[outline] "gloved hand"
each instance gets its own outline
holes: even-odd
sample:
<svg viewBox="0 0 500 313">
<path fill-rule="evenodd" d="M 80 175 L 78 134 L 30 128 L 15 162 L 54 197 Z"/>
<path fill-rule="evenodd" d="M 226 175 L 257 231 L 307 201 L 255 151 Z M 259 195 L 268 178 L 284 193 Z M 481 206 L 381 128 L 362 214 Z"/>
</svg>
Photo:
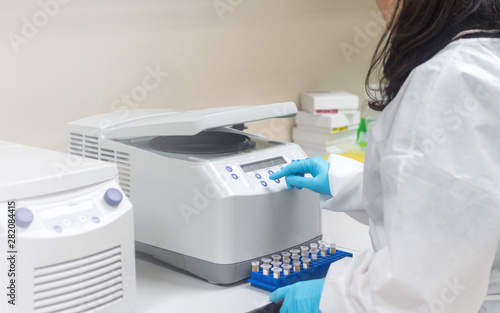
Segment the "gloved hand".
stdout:
<svg viewBox="0 0 500 313">
<path fill-rule="evenodd" d="M 320 157 L 314 157 L 295 161 L 269 177 L 270 180 L 275 180 L 285 176 L 288 189 L 292 189 L 295 187 L 299 190 L 304 187 L 321 194 L 331 196 L 328 173 L 330 164 L 329 162 Z M 304 177 L 305 173 L 309 173 L 314 177 Z"/>
<path fill-rule="evenodd" d="M 280 313 L 320 313 L 319 307 L 321 295 L 325 279 L 318 279 L 316 280 L 302 281 L 294 284 L 280 288 L 273 292 L 270 296 L 270 301 L 275 302 L 284 299 L 283 305 L 280 310 Z"/>
</svg>

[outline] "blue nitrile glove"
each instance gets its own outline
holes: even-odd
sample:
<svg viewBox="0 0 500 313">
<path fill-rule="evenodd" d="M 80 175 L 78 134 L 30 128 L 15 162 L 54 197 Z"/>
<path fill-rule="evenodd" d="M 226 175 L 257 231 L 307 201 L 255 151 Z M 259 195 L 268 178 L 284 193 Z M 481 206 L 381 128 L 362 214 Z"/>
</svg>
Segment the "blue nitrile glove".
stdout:
<svg viewBox="0 0 500 313">
<path fill-rule="evenodd" d="M 280 288 L 273 292 L 270 296 L 270 301 L 275 302 L 284 299 L 283 304 L 280 310 L 280 313 L 320 313 L 319 306 L 324 283 L 325 279 L 319 279 L 315 280 L 303 281 L 291 285 Z"/>
<path fill-rule="evenodd" d="M 293 189 L 295 186 L 298 190 L 304 187 L 316 192 L 325 195 L 331 195 L 328 173 L 330 164 L 329 162 L 320 157 L 315 157 L 295 161 L 269 177 L 270 180 L 275 180 L 285 176 L 288 189 Z M 314 177 L 304 177 L 305 173 L 309 173 Z"/>
</svg>

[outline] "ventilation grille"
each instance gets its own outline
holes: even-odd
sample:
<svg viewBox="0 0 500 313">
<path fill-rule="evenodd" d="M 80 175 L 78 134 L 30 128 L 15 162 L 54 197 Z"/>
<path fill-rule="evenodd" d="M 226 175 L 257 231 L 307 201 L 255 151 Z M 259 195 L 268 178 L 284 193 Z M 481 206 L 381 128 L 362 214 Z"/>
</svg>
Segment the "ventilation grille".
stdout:
<svg viewBox="0 0 500 313">
<path fill-rule="evenodd" d="M 98 137 L 85 135 L 74 133 L 70 133 L 70 153 L 76 155 L 94 159 L 99 159 Z"/>
<path fill-rule="evenodd" d="M 119 175 L 119 180 L 120 186 L 127 196 L 130 197 L 131 180 L 130 171 L 130 161 L 128 153 L 101 148 L 99 148 L 98 141 L 98 137 L 79 134 L 77 133 L 70 133 L 70 152 L 71 154 L 104 161 L 111 162 L 117 164 Z"/>
<path fill-rule="evenodd" d="M 122 264 L 121 247 L 118 246 L 108 250 L 82 258 L 50 266 L 35 269 L 34 288 L 34 313 L 62 313 L 85 312 L 94 312 L 106 306 L 114 304 L 123 300 L 123 285 Z"/>
<path fill-rule="evenodd" d="M 130 169 L 130 163 L 129 154 L 127 153 L 101 148 L 100 151 L 100 160 L 114 163 L 117 165 L 119 174 L 119 182 L 120 186 L 127 196 L 130 197 L 130 186 L 131 182 Z"/>
</svg>

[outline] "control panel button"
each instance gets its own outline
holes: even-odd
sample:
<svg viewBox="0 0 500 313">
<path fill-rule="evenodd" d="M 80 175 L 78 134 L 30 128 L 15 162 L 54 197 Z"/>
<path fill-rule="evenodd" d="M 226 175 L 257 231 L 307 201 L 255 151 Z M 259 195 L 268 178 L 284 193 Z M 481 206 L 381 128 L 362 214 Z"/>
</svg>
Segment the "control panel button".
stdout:
<svg viewBox="0 0 500 313">
<path fill-rule="evenodd" d="M 262 177 L 259 173 L 255 173 L 255 177 L 258 179 L 261 179 Z"/>
<path fill-rule="evenodd" d="M 280 179 L 273 180 L 275 181 L 275 182 L 279 184 L 280 183 Z"/>
<path fill-rule="evenodd" d="M 233 171 L 232 167 L 228 166 L 227 165 L 225 169 L 229 172 L 233 172 Z"/>
<path fill-rule="evenodd" d="M 17 225 L 24 228 L 28 227 L 32 222 L 34 217 L 32 211 L 26 208 L 20 208 L 15 211 L 15 220 Z"/>
<path fill-rule="evenodd" d="M 235 174 L 233 174 L 231 175 L 233 179 L 237 180 L 238 178 L 239 177 Z"/>
<path fill-rule="evenodd" d="M 267 187 L 267 183 L 265 181 L 261 181 L 261 185 L 265 187 Z"/>
<path fill-rule="evenodd" d="M 270 170 L 267 172 L 271 175 L 274 174 L 274 171 Z"/>
<path fill-rule="evenodd" d="M 57 225 L 53 227 L 53 230 L 58 233 L 61 233 L 63 229 L 62 228 L 61 226 Z"/>
<path fill-rule="evenodd" d="M 100 223 L 100 219 L 98 217 L 94 216 L 91 218 L 92 222 L 94 222 L 96 224 Z"/>
<path fill-rule="evenodd" d="M 113 207 L 117 207 L 121 202 L 123 200 L 123 196 L 121 192 L 117 189 L 113 188 L 109 188 L 105 193 L 104 195 L 104 199 L 107 204 Z"/>
</svg>

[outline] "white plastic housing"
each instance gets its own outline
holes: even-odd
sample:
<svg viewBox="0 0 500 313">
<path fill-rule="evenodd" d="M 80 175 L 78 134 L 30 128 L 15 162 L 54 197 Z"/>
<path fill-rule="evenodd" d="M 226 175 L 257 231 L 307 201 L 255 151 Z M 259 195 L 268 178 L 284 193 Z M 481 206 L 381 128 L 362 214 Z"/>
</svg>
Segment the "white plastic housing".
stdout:
<svg viewBox="0 0 500 313">
<path fill-rule="evenodd" d="M 1 151 L 0 164 L 1 169 L 10 168 L 0 181 L 0 207 L 3 212 L 0 216 L 0 243 L 3 251 L 0 260 L 0 269 L 13 269 L 14 274 L 8 277 L 6 270 L 0 276 L 0 286 L 11 286 L 10 279 L 14 279 L 15 305 L 8 304 L 4 293 L 0 307 L 0 312 L 19 313 L 32 312 L 37 313 L 60 312 L 103 312 L 107 313 L 130 312 L 134 308 L 136 287 L 132 205 L 124 195 L 120 203 L 114 202 L 110 206 L 103 196 L 111 189 L 121 191 L 116 179 L 116 165 L 82 159 L 74 156 L 70 158 L 74 163 L 71 171 L 65 154 L 35 148 L 0 142 Z M 29 219 L 23 218 L 24 224 L 16 217 L 16 224 L 9 223 L 8 206 L 15 206 L 16 210 L 29 210 L 33 216 Z M 69 166 L 65 172 L 59 172 L 60 165 Z M 25 168 L 32 169 L 30 178 Z"/>
</svg>

